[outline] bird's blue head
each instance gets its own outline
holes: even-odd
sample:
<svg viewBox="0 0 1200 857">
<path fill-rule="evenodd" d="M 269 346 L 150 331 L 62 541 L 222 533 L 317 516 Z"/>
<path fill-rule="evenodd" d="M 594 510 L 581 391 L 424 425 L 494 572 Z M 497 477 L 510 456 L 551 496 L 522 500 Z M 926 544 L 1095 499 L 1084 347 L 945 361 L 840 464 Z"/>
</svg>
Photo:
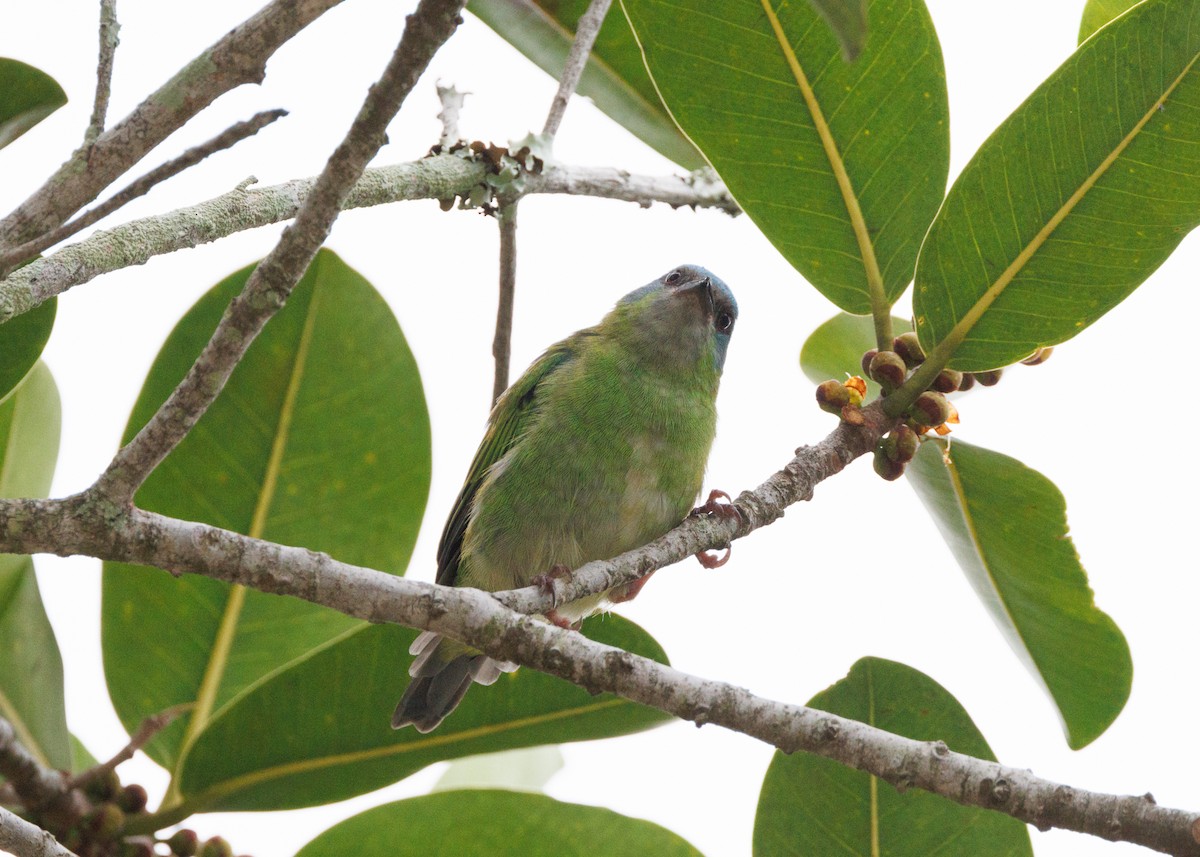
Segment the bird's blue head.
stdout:
<svg viewBox="0 0 1200 857">
<path fill-rule="evenodd" d="M 623 297 L 618 303 L 616 311 L 634 321 L 633 330 L 640 340 L 644 338 L 661 359 L 691 361 L 694 352 L 708 352 L 712 354 L 718 374 L 723 368 L 729 342 L 738 314 L 737 302 L 728 286 L 720 279 L 704 268 L 693 265 L 682 265 Z"/>
</svg>

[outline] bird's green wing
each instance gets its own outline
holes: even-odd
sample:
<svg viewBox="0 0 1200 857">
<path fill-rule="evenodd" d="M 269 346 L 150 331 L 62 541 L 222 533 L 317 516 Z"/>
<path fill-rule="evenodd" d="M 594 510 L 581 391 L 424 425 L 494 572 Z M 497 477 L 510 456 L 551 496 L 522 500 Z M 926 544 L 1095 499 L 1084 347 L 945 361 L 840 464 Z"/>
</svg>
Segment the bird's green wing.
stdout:
<svg viewBox="0 0 1200 857">
<path fill-rule="evenodd" d="M 473 460 L 466 480 L 443 531 L 437 554 L 438 568 L 436 582 L 441 585 L 455 585 L 461 557 L 463 538 L 471 517 L 475 496 L 493 465 L 504 457 L 525 431 L 531 418 L 539 408 L 539 392 L 547 379 L 575 357 L 580 341 L 595 334 L 589 329 L 577 333 L 549 348 L 499 399 L 492 412 L 488 428 Z"/>
</svg>

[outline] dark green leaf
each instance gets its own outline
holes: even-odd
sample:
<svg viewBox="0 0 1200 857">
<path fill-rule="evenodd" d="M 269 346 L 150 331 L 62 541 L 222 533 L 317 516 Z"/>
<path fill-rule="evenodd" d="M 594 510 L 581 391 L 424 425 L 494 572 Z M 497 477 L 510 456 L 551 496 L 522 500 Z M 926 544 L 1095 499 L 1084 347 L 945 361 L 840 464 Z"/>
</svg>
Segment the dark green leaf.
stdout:
<svg viewBox="0 0 1200 857">
<path fill-rule="evenodd" d="M 843 381 L 847 376 L 858 375 L 867 380 L 869 400 L 880 393 L 879 385 L 868 378 L 862 369 L 861 358 L 865 352 L 875 347 L 875 333 L 873 319 L 868 316 L 856 316 L 840 313 L 822 324 L 808 337 L 801 349 L 800 360 L 802 371 L 812 381 L 818 384 L 829 379 Z M 892 316 L 893 333 L 897 335 L 911 330 L 911 324 L 906 320 Z"/>
<path fill-rule="evenodd" d="M 971 584 L 1018 656 L 1045 688 L 1060 712 L 1069 745 L 1078 750 L 1102 734 L 1122 710 L 1131 689 L 1132 663 L 1125 639 L 1111 618 L 1095 606 L 1093 594 L 1068 533 L 1064 497 L 1046 477 L 1009 457 L 959 441 L 927 440 L 906 471 L 914 488 L 934 519 Z"/>
<path fill-rule="evenodd" d="M 868 31 L 868 19 L 867 0 L 808 0 L 828 23 L 838 40 L 845 60 L 852 61 L 856 59 L 865 44 Z"/>
<path fill-rule="evenodd" d="M 0 148 L 6 146 L 67 102 L 66 94 L 54 79 L 34 67 L 14 59 L 0 58 Z"/>
<path fill-rule="evenodd" d="M 30 311 L 17 316 L 0 325 L 0 402 L 14 389 L 38 360 L 51 333 L 56 315 L 56 298 L 51 298 Z"/>
<path fill-rule="evenodd" d="M 1125 298 L 1159 266 L 1200 219 L 1200 163 L 1195 144 L 1200 135 L 1200 0 L 1147 0 L 1091 37 L 996 130 L 956 180 L 922 247 L 916 278 L 914 317 L 924 349 L 962 371 L 986 370 L 1016 362 L 1041 347 L 1069 340 Z"/>
<path fill-rule="evenodd" d="M 1139 0 L 1087 0 L 1083 13 L 1077 42 L 1081 43 L 1102 27 L 1136 4 Z"/>
<path fill-rule="evenodd" d="M 418 369 L 391 311 L 371 285 L 328 250 L 322 250 L 282 311 L 265 327 L 219 397 L 189 435 L 151 476 L 137 495 L 140 507 L 185 519 L 201 521 L 272 541 L 324 551 L 344 561 L 400 574 L 408 562 L 424 509 L 430 472 L 429 424 Z M 108 687 L 121 721 L 132 731 L 145 716 L 194 700 L 198 707 L 156 735 L 145 750 L 167 768 L 175 766 L 183 749 L 236 694 L 288 662 L 306 655 L 362 623 L 304 601 L 268 595 L 199 576 L 175 578 L 163 571 L 108 563 L 103 580 L 102 641 Z M 127 441 L 176 385 L 208 339 L 224 309 L 251 273 L 248 267 L 215 286 L 176 326 L 153 365 L 124 435 Z"/>
<path fill-rule="evenodd" d="M 974 807 L 960 806 L 935 795 L 914 789 L 902 793 L 872 776 L 821 757 L 800 753 L 789 756 L 777 751 L 764 780 L 754 829 L 753 852 L 757 857 L 775 857 L 847 854 L 886 854 L 890 857 L 924 857 L 936 854 L 971 855 L 975 857 L 1030 857 L 1032 850 L 1026 827 L 1016 819 Z M 814 697 L 808 705 L 920 741 L 942 740 L 954 751 L 994 761 L 992 751 L 965 710 L 951 694 L 927 676 L 905 665 L 877 658 L 863 658 L 854 665 L 847 677 Z"/>
<path fill-rule="evenodd" d="M 0 673 L 0 714 L 13 724 L 17 738 L 43 763 L 55 768 L 70 769 L 71 757 L 65 714 L 61 655 L 42 603 L 34 572 L 32 557 L 0 553 Z M 46 366 L 39 362 L 15 391 L 0 404 L 0 497 L 44 497 L 48 493 L 58 453 L 61 409 L 56 385 Z"/>
<path fill-rule="evenodd" d="M 342 857 L 348 853 L 361 857 L 431 857 L 435 855 L 488 855 L 494 857 L 625 857 L 629 855 L 653 855 L 657 857 L 698 857 L 701 853 L 675 834 L 648 821 L 628 817 L 603 808 L 565 803 L 540 795 L 488 790 L 459 790 L 418 797 L 370 809 L 331 828 L 303 847 L 296 857 Z"/>
<path fill-rule="evenodd" d="M 789 262 L 842 310 L 856 314 L 885 311 L 910 282 L 919 244 L 942 199 L 948 170 L 948 107 L 941 50 L 929 15 L 921 0 L 874 0 L 868 7 L 874 35 L 857 61 L 846 64 L 831 31 L 807 2 L 733 0 L 622 0 L 658 89 L 676 121 L 715 167 L 740 205 Z"/>
<path fill-rule="evenodd" d="M 646 71 L 636 42 L 619 10 L 613 9 L 604 22 L 578 86 L 579 93 L 592 99 L 597 107 L 659 153 L 689 170 L 706 165 L 704 159 L 678 129 L 665 109 Z M 589 0 L 469 0 L 468 9 L 533 62 L 556 79 L 561 76 L 577 23 L 589 4 Z"/>
<path fill-rule="evenodd" d="M 80 740 L 77 736 L 72 733 L 69 737 L 70 745 L 71 764 L 70 770 L 74 772 L 81 772 L 96 766 L 99 762 Z"/>
<path fill-rule="evenodd" d="M 180 785 L 185 800 L 199 808 L 215 810 L 282 809 L 331 802 L 383 786 L 442 760 L 521 747 L 615 736 L 643 730 L 670 719 L 664 714 L 609 694 L 594 696 L 574 685 L 527 668 L 501 677 L 494 686 L 473 688 L 456 711 L 436 731 L 424 735 L 412 729 L 392 730 L 390 715 L 407 682 L 408 648 L 417 632 L 395 626 L 372 626 L 352 633 L 254 686 L 216 717 L 185 758 Z M 665 654 L 643 630 L 629 621 L 612 616 L 594 618 L 585 624 L 585 633 L 608 644 L 665 661 Z"/>
</svg>

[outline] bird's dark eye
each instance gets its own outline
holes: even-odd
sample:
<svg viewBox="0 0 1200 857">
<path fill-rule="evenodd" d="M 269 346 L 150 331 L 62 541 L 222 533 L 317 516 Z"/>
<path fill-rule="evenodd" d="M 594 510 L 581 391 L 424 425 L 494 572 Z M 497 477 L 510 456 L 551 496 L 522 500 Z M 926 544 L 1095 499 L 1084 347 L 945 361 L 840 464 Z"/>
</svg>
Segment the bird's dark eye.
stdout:
<svg viewBox="0 0 1200 857">
<path fill-rule="evenodd" d="M 718 332 L 727 333 L 731 331 L 734 321 L 733 317 L 728 313 L 723 312 L 718 314 L 715 320 L 715 327 Z"/>
<path fill-rule="evenodd" d="M 665 284 L 672 285 L 679 283 L 682 279 L 683 275 L 680 271 L 676 270 L 669 273 L 664 280 Z"/>
</svg>

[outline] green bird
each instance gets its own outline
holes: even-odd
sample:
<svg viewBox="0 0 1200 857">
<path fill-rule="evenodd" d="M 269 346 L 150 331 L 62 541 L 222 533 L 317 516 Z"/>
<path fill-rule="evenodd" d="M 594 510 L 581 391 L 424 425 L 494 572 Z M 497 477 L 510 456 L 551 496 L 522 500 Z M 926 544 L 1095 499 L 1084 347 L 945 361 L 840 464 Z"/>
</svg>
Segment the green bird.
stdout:
<svg viewBox="0 0 1200 857">
<path fill-rule="evenodd" d="M 594 560 L 606 559 L 654 540 L 684 520 L 698 497 L 716 427 L 715 398 L 737 312 L 735 297 L 723 281 L 702 268 L 686 264 L 623 297 L 598 325 L 579 331 L 549 348 L 497 401 L 466 480 L 443 531 L 437 554 L 437 584 L 501 591 L 539 583 Z M 470 647 L 426 630 L 412 645 L 411 681 L 395 711 L 391 726 L 414 725 L 419 732 L 430 732 L 458 705 L 472 682 L 489 685 L 517 665 L 494 660 Z M 647 578 L 560 606 L 544 615 L 547 620 L 567 628 L 608 605 L 633 598 Z"/>
</svg>

